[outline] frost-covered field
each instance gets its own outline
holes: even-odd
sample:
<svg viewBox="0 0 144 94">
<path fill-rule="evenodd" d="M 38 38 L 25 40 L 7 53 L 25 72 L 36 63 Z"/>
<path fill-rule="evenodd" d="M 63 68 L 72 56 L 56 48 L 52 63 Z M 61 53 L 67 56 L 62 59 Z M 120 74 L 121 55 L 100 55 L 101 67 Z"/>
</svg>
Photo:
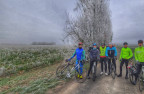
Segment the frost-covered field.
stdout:
<svg viewBox="0 0 144 94">
<path fill-rule="evenodd" d="M 62 61 L 70 57 L 74 51 L 73 51 L 72 47 L 65 46 L 51 46 L 29 45 L 0 45 L 0 75 L 4 75 L 0 77 L 1 84 L 0 82 L 0 94 L 45 94 L 45 93 L 58 85 L 63 82 L 55 77 L 55 72 L 58 65 L 65 62 Z M 17 74 L 15 75 L 10 75 L 12 74 Z"/>
<path fill-rule="evenodd" d="M 67 47 L 61 46 L 44 46 L 36 45 L 38 46 L 30 45 L 0 45 L 0 75 L 7 75 L 19 72 L 27 71 L 33 68 L 38 67 L 48 66 L 58 62 L 62 60 L 68 56 L 68 53 L 71 54 L 70 51 L 68 51 Z"/>
</svg>

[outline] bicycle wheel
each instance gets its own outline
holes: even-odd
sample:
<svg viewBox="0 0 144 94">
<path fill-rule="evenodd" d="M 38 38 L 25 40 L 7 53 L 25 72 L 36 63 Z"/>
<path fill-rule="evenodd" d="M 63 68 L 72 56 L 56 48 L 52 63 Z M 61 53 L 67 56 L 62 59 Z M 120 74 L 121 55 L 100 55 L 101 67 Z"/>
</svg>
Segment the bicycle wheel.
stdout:
<svg viewBox="0 0 144 94">
<path fill-rule="evenodd" d="M 77 82 L 82 83 L 86 81 L 87 75 L 87 69 L 85 68 L 83 68 L 83 72 L 84 73 L 80 74 L 80 69 L 76 70 L 75 68 L 75 78 Z M 78 77 L 79 74 L 80 76 L 81 74 L 82 78 Z"/>
<path fill-rule="evenodd" d="M 113 64 L 111 64 L 111 75 L 114 80 L 115 78 L 115 68 Z"/>
<path fill-rule="evenodd" d="M 92 76 L 92 80 L 95 81 L 96 77 L 96 66 L 93 66 L 93 71 Z"/>
<path fill-rule="evenodd" d="M 58 68 L 56 70 L 56 74 L 57 78 L 61 79 L 65 79 L 66 78 L 67 70 L 68 65 L 66 64 L 65 64 L 58 66 Z"/>
<path fill-rule="evenodd" d="M 135 77 L 132 72 L 133 71 L 129 69 L 129 78 L 131 83 L 134 84 L 135 78 Z"/>
<path fill-rule="evenodd" d="M 142 73 L 141 72 L 139 79 L 139 89 L 141 93 L 144 89 L 144 81 L 142 80 L 144 80 L 142 76 L 144 74 Z"/>
</svg>

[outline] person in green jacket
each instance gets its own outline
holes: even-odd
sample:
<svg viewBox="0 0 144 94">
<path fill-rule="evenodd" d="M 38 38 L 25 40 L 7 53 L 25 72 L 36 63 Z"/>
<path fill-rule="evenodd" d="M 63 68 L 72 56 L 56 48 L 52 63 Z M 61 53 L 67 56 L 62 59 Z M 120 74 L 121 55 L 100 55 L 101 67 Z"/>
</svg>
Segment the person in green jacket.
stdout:
<svg viewBox="0 0 144 94">
<path fill-rule="evenodd" d="M 128 67 L 129 59 L 133 57 L 133 55 L 132 50 L 128 47 L 128 43 L 126 42 L 123 43 L 124 46 L 121 50 L 120 59 L 121 63 L 120 64 L 120 75 L 119 73 L 118 77 L 122 77 L 122 67 L 125 62 L 126 70 L 126 74 L 125 79 L 128 79 Z"/>
<path fill-rule="evenodd" d="M 107 68 L 106 55 L 105 56 L 106 51 L 106 47 L 104 43 L 102 43 L 102 45 L 100 47 L 100 57 L 101 69 L 101 73 L 100 73 L 102 76 L 103 72 L 103 62 L 105 66 L 105 75 L 109 75 L 107 73 Z"/>
<path fill-rule="evenodd" d="M 134 84 L 135 85 L 136 85 L 137 79 L 141 71 L 142 66 L 144 66 L 144 53 L 143 40 L 139 40 L 138 42 L 138 46 L 140 47 L 135 48 L 135 53 L 134 51 L 135 57 L 135 59 L 137 63 L 136 66 L 136 73 L 135 74 L 136 78 Z"/>
</svg>

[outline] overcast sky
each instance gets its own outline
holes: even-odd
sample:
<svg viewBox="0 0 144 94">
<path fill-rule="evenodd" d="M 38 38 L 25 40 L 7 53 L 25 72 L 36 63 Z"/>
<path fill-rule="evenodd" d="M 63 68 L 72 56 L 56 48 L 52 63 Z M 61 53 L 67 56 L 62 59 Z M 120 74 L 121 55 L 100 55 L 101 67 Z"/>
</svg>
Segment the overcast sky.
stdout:
<svg viewBox="0 0 144 94">
<path fill-rule="evenodd" d="M 112 16 L 111 20 L 112 18 L 113 31 L 114 33 L 113 42 L 122 42 L 126 41 L 132 44 L 137 43 L 137 40 L 142 39 L 144 40 L 144 0 L 111 0 L 110 7 L 110 8 L 112 12 Z"/>
<path fill-rule="evenodd" d="M 0 43 L 30 43 L 34 41 L 56 42 L 58 43 L 56 44 L 62 44 L 62 41 L 61 41 L 63 33 L 63 29 L 65 22 L 65 11 L 69 11 L 70 15 L 74 15 L 73 8 L 75 7 L 76 1 L 77 0 L 0 0 Z M 113 42 L 117 43 L 121 43 L 125 41 L 127 41 L 130 43 L 136 43 L 138 39 L 144 39 L 144 0 L 111 0 L 110 5 L 111 12 L 112 18 L 111 16 L 113 27 L 114 36 L 113 38 Z"/>
</svg>

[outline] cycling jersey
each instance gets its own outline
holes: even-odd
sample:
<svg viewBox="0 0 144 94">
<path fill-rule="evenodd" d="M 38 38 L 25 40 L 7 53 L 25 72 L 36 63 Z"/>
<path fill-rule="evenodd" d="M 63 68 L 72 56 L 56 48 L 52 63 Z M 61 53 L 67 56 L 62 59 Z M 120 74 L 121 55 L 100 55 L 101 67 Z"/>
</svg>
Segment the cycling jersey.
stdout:
<svg viewBox="0 0 144 94">
<path fill-rule="evenodd" d="M 136 61 L 143 62 L 144 62 L 144 47 L 138 47 L 136 48 L 135 49 L 135 53 L 134 51 Z"/>
<path fill-rule="evenodd" d="M 76 59 L 76 61 L 83 60 L 85 60 L 85 51 L 82 47 L 81 49 L 77 48 L 74 53 L 70 59 L 75 58 L 73 57 L 77 56 Z"/>
<path fill-rule="evenodd" d="M 94 49 L 91 49 L 90 54 L 90 59 L 92 60 L 99 59 L 99 51 L 96 47 L 96 49 L 92 48 Z"/>
<path fill-rule="evenodd" d="M 102 58 L 107 56 L 105 56 L 106 50 L 106 46 L 103 48 L 101 45 L 100 48 L 100 57 Z"/>
<path fill-rule="evenodd" d="M 133 54 L 131 49 L 127 47 L 128 48 L 123 47 L 121 50 L 120 59 L 127 59 L 127 60 L 131 58 L 132 58 Z"/>
<path fill-rule="evenodd" d="M 106 56 L 111 57 L 117 56 L 117 52 L 116 47 L 111 47 L 113 48 L 107 47 L 106 50 Z"/>
</svg>

